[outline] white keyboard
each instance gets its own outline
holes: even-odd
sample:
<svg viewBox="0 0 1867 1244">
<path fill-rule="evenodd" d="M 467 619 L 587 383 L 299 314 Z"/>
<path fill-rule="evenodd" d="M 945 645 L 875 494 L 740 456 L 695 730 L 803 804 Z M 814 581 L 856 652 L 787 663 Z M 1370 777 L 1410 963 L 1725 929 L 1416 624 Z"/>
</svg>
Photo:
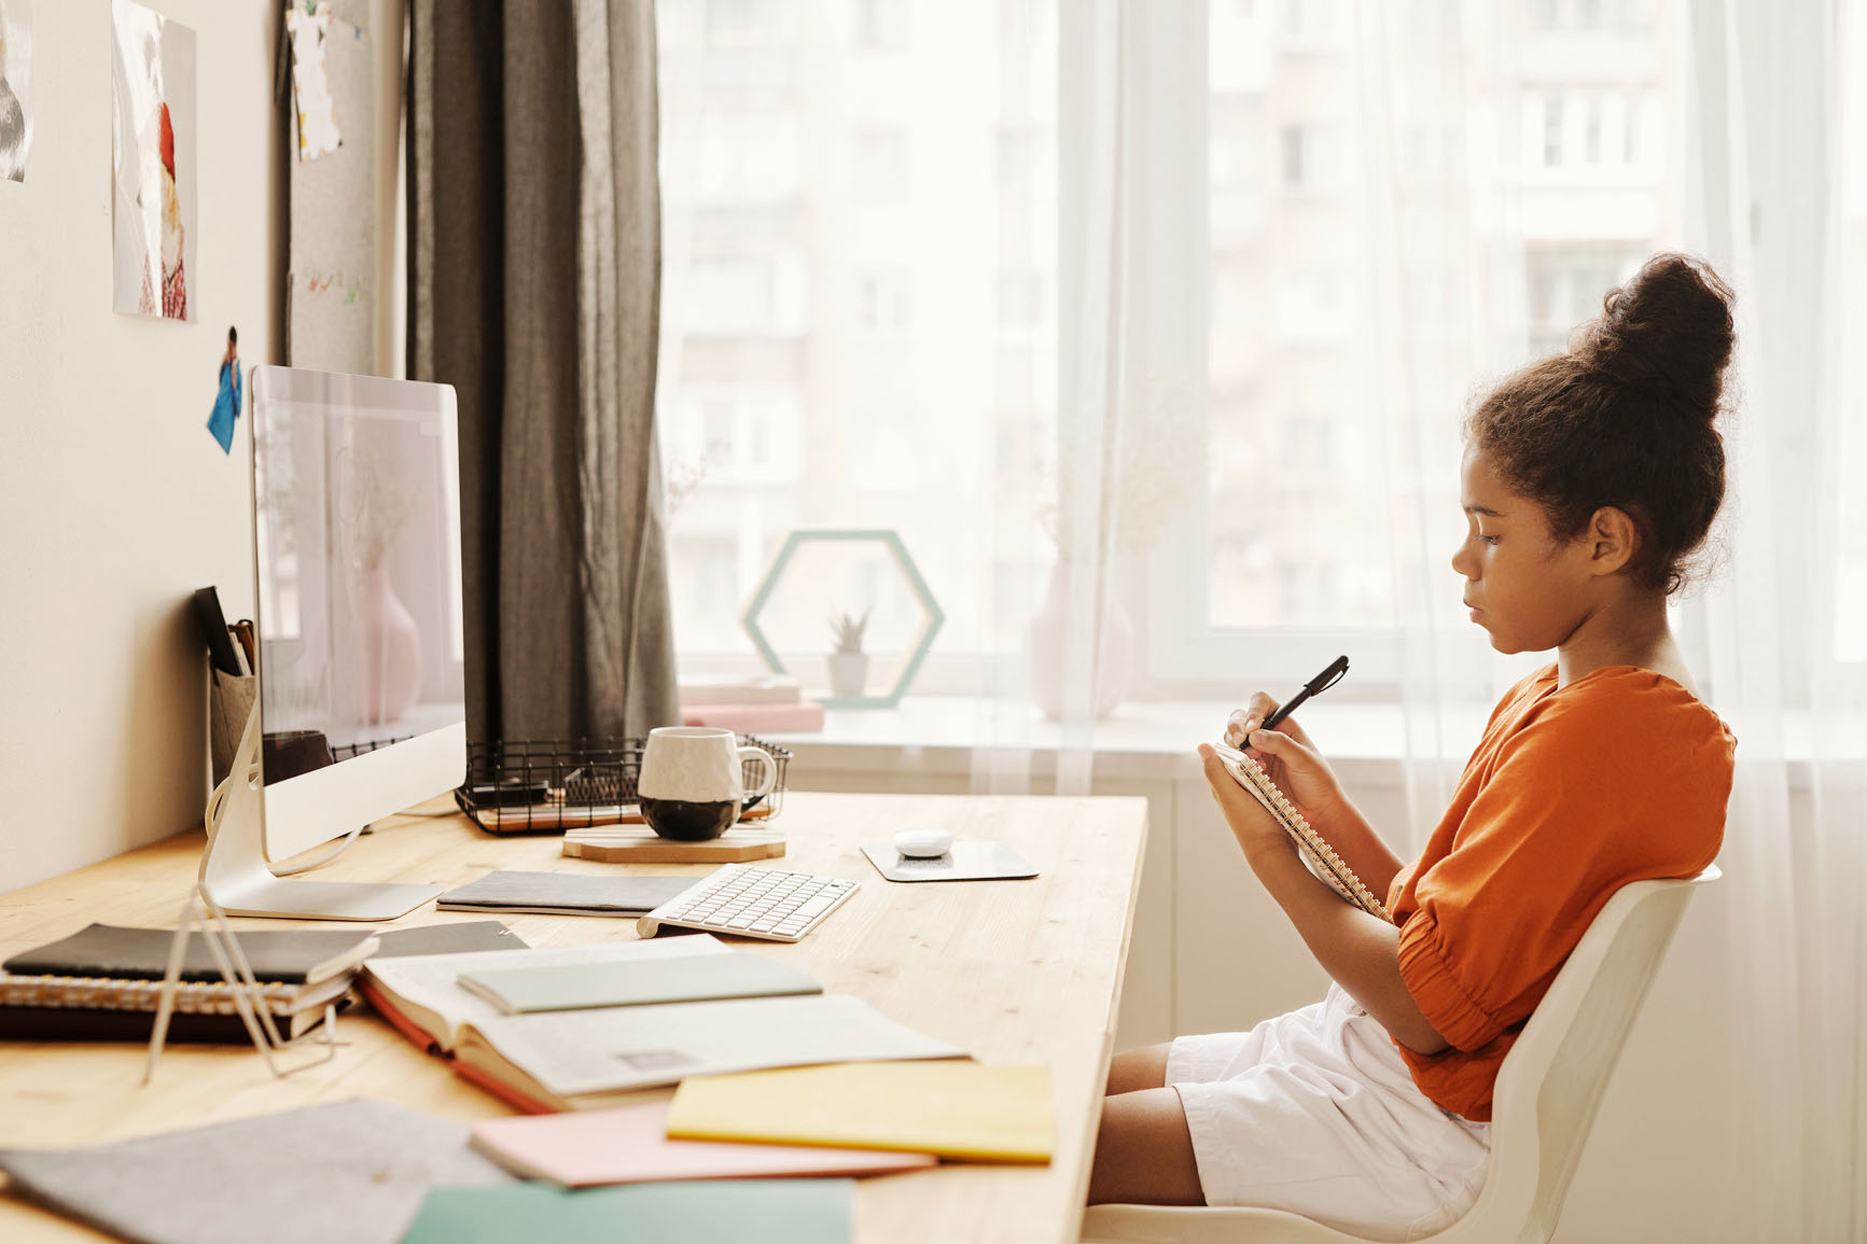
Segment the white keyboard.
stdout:
<svg viewBox="0 0 1867 1244">
<path fill-rule="evenodd" d="M 638 919 L 638 936 L 653 937 L 663 925 L 786 942 L 797 942 L 854 892 L 860 883 L 850 880 L 737 863 L 727 863 L 681 894 Z"/>
</svg>

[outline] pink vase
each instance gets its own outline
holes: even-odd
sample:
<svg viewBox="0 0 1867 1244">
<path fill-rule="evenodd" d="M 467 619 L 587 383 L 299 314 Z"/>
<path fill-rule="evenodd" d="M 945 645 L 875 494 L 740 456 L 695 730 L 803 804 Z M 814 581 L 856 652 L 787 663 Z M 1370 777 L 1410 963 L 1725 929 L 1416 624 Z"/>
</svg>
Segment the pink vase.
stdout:
<svg viewBox="0 0 1867 1244">
<path fill-rule="evenodd" d="M 1032 698 L 1048 720 L 1063 720 L 1065 700 L 1065 648 L 1067 615 L 1060 572 L 1052 575 L 1043 607 L 1031 621 L 1029 633 Z M 1105 600 L 1100 628 L 1100 644 L 1094 666 L 1094 683 L 1090 701 L 1096 721 L 1107 718 L 1126 693 L 1130 672 L 1133 627 L 1125 611 L 1112 595 Z"/>
<path fill-rule="evenodd" d="M 364 688 L 364 718 L 371 724 L 386 724 L 400 719 L 413 704 L 419 691 L 423 668 L 419 633 L 412 616 L 393 591 L 385 567 L 365 570 L 357 582 L 357 605 L 360 642 L 363 646 Z"/>
</svg>

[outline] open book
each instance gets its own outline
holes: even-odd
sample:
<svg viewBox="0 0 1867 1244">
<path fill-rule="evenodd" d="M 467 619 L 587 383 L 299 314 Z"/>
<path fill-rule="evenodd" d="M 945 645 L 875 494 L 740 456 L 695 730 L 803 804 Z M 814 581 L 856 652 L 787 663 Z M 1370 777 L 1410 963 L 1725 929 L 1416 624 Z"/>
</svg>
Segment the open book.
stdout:
<svg viewBox="0 0 1867 1244">
<path fill-rule="evenodd" d="M 523 966 L 595 965 L 734 954 L 731 947 L 706 934 L 676 938 L 560 948 L 378 959 L 367 962 L 361 991 L 406 1037 L 452 1061 L 457 1073 L 530 1113 L 622 1105 L 642 1090 L 669 1088 L 687 1076 L 842 1061 L 966 1057 L 965 1051 L 894 1022 L 852 996 L 812 995 L 510 1014 L 459 984 L 460 975 Z"/>
<path fill-rule="evenodd" d="M 1312 872 L 1350 902 L 1385 921 L 1390 919 L 1388 911 L 1349 866 L 1310 824 L 1304 816 L 1272 780 L 1260 764 L 1244 752 L 1215 742 L 1212 748 L 1223 760 L 1228 771 L 1283 827 L 1297 845 L 1300 855 Z"/>
</svg>

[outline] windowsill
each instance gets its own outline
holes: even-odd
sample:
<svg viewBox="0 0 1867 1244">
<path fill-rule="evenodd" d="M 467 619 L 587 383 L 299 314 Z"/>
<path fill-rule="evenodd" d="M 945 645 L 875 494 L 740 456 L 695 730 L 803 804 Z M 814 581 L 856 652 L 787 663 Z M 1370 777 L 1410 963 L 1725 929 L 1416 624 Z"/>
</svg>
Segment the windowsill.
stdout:
<svg viewBox="0 0 1867 1244">
<path fill-rule="evenodd" d="M 926 775 L 969 775 L 975 749 L 1030 750 L 1033 776 L 1054 775 L 1056 754 L 1060 749 L 1089 746 L 1095 754 L 1094 773 L 1097 778 L 1163 780 L 1199 777 L 1198 742 L 1218 736 L 1234 704 L 1214 701 L 1150 701 L 1123 703 L 1090 730 L 1074 732 L 1066 742 L 1062 726 L 1045 720 L 1034 706 L 982 703 L 966 696 L 908 696 L 894 709 L 827 711 L 822 732 L 760 734 L 794 752 L 795 763 L 818 772 L 863 772 Z M 1350 787 L 1403 785 L 1409 721 L 1397 703 L 1339 701 L 1308 705 L 1300 711 L 1306 730 Z M 1867 738 L 1827 739 L 1821 757 L 1814 756 L 1810 713 L 1791 709 L 1781 714 L 1781 740 L 1756 739 L 1752 758 L 1788 757 L 1787 780 L 1792 791 L 1812 788 L 1814 761 L 1861 754 Z M 1447 734 L 1441 749 L 1457 766 L 1479 740 L 1493 704 L 1473 703 L 1446 709 L 1438 724 Z M 1414 719 L 1414 729 L 1433 729 L 1433 716 L 1424 712 Z M 1429 751 L 1429 740 L 1421 739 L 1416 751 Z"/>
<path fill-rule="evenodd" d="M 1170 779 L 1198 777 L 1197 743 L 1218 737 L 1235 703 L 1194 701 L 1125 702 L 1090 730 L 1066 731 L 1030 706 L 986 703 L 959 696 L 907 696 L 895 709 L 829 709 L 821 732 L 761 734 L 793 751 L 797 764 L 819 771 L 968 774 L 975 748 L 1030 749 L 1034 774 L 1052 774 L 1057 751 L 1085 745 L 1093 749 L 1097 777 Z M 1301 714 L 1306 729 L 1346 782 L 1397 784 L 1404 779 L 1400 762 L 1406 753 L 1403 713 L 1397 704 L 1348 702 L 1308 705 Z M 1476 743 L 1492 705 L 1488 703 L 1450 712 L 1448 728 L 1468 741 L 1455 748 L 1461 755 Z"/>
</svg>

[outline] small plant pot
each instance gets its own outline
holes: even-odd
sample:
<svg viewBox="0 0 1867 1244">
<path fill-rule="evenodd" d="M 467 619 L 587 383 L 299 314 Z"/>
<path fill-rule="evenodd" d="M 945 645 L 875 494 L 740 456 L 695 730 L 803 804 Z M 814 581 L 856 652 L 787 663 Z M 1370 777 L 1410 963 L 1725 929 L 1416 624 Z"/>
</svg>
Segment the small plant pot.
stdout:
<svg viewBox="0 0 1867 1244">
<path fill-rule="evenodd" d="M 830 653 L 826 658 L 831 692 L 837 697 L 856 697 L 862 695 L 866 686 L 870 658 L 868 654 L 860 652 L 850 653 Z"/>
</svg>

